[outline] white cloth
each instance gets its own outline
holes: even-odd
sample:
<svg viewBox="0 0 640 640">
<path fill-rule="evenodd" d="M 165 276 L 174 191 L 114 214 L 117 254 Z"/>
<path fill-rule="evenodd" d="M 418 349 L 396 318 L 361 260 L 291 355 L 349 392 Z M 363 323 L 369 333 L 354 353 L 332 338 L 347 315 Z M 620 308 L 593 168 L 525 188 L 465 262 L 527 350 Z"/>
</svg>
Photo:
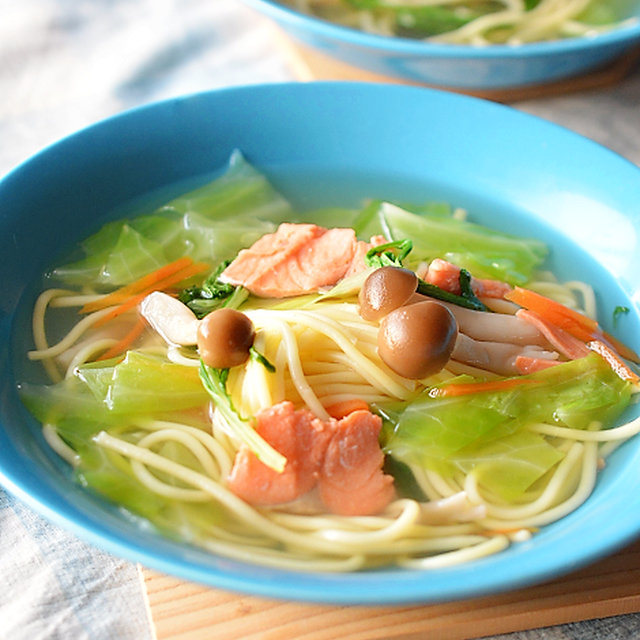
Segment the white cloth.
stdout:
<svg viewBox="0 0 640 640">
<path fill-rule="evenodd" d="M 152 101 L 223 86 L 294 80 L 272 39 L 273 25 L 235 0 L 0 0 L 0 175 L 5 173 L 51 142 L 116 112 Z M 147 614 L 138 567 L 99 551 L 45 521 L 0 489 L 0 639 L 15 640 L 89 639 L 94 640 L 146 640 L 153 637 Z"/>
<path fill-rule="evenodd" d="M 127 108 L 177 95 L 234 85 L 293 80 L 293 74 L 277 42 L 272 24 L 237 0 L 0 0 L 0 175 L 46 145 L 93 122 Z M 101 552 L 47 522 L 0 489 L 0 638 L 15 640 L 89 639 L 94 640 L 146 640 L 153 637 L 146 610 L 137 566 Z M 610 89 L 518 104 L 518 108 L 567 126 L 602 143 L 640 165 L 640 74 L 637 69 L 626 81 Z M 583 640 L 640 637 L 640 615 L 518 633 L 503 637 L 512 640 Z"/>
<path fill-rule="evenodd" d="M 153 637 L 146 611 L 141 579 L 135 566 L 97 550 L 42 519 L 24 505 L 3 493 L 0 493 L 0 636 L 9 640 L 86 640 L 102 639 L 135 640 L 147 640 Z"/>
<path fill-rule="evenodd" d="M 235 0 L 0 0 L 0 173 L 4 173 L 49 143 L 111 114 L 145 103 L 184 94 L 227 86 L 294 79 L 273 39 L 273 24 Z"/>
</svg>

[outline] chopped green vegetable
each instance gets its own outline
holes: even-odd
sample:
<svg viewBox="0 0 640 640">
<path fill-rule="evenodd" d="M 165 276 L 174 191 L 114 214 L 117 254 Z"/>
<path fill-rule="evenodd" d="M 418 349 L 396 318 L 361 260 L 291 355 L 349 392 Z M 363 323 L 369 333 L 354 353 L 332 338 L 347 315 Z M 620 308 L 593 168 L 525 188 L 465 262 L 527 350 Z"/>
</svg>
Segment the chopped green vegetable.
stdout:
<svg viewBox="0 0 640 640">
<path fill-rule="evenodd" d="M 427 502 L 428 498 L 417 482 L 409 466 L 397 460 L 391 456 L 387 455 L 384 460 L 383 469 L 384 473 L 390 475 L 394 478 L 394 485 L 398 494 L 402 498 L 413 499 L 422 502 Z"/>
<path fill-rule="evenodd" d="M 150 523 L 167 536 L 178 540 L 195 542 L 206 539 L 212 526 L 221 526 L 228 520 L 229 514 L 214 500 L 195 503 L 184 502 L 152 491 L 140 482 L 133 472 L 130 463 L 117 454 L 96 445 L 90 455 L 83 455 L 75 474 L 79 483 L 103 495 L 127 512 L 128 517 L 134 519 L 143 518 L 141 525 L 148 527 Z M 169 442 L 162 446 L 161 453 L 164 457 L 179 463 L 188 464 L 190 468 L 198 468 L 198 463 L 188 450 L 174 442 Z M 175 479 L 154 471 L 159 479 L 171 485 L 180 486 Z M 124 433 L 120 437 L 130 438 L 140 434 Z"/>
<path fill-rule="evenodd" d="M 519 431 L 503 438 L 476 447 L 471 446 L 460 452 L 456 458 L 456 466 L 466 473 L 473 474 L 480 485 L 506 501 L 515 500 L 564 458 L 564 454 L 545 440 L 542 436 L 526 431 Z"/>
<path fill-rule="evenodd" d="M 80 455 L 93 446 L 91 438 L 101 430 L 114 427 L 122 420 L 122 416 L 111 413 L 106 406 L 83 381 L 74 375 L 54 385 L 45 385 L 22 383 L 19 390 L 21 399 L 30 412 L 43 424 L 53 424 L 61 437 Z"/>
<path fill-rule="evenodd" d="M 163 358 L 149 355 L 136 351 L 128 351 L 124 359 L 114 366 L 101 367 L 99 363 L 81 366 L 76 369 L 76 376 L 85 382 L 94 394 L 114 413 L 149 413 L 185 409 L 204 405 L 209 398 L 201 385 L 197 371 L 193 368 L 173 363 Z"/>
<path fill-rule="evenodd" d="M 541 0 L 525 0 L 520 3 L 506 3 L 495 0 L 441 0 L 434 2 L 407 0 L 305 0 L 303 11 L 347 27 L 363 29 L 366 22 L 366 31 L 384 36 L 394 36 L 421 40 L 434 38 L 438 41 L 468 45 L 489 44 L 503 44 L 518 45 L 523 42 L 553 40 L 589 34 L 589 28 L 604 30 L 616 27 L 626 18 L 633 19 L 638 8 L 633 0 L 595 0 L 585 3 L 560 2 L 555 8 L 553 1 L 541 4 Z M 280 0 L 300 11 L 300 0 Z M 540 25 L 540 16 L 549 17 L 548 24 Z M 531 25 L 536 25 L 535 34 L 531 34 Z M 468 24 L 473 28 L 464 29 Z"/>
<path fill-rule="evenodd" d="M 128 351 L 125 358 L 87 364 L 77 367 L 73 375 L 54 385 L 21 384 L 21 397 L 30 410 L 43 423 L 61 424 L 68 419 L 77 419 L 80 424 L 83 418 L 101 424 L 115 424 L 126 414 L 153 414 L 176 411 L 203 406 L 208 402 L 209 398 L 200 381 L 197 370 L 174 363 L 162 358 L 135 351 Z"/>
<path fill-rule="evenodd" d="M 530 423 L 545 422 L 584 430 L 596 417 L 607 425 L 612 423 L 628 405 L 630 396 L 629 384 L 618 377 L 600 356 L 592 354 L 584 358 L 569 362 L 526 376 L 538 384 L 525 384 L 498 392 L 487 392 L 454 397 L 434 397 L 426 390 L 402 411 L 392 407 L 385 412 L 384 447 L 387 453 L 408 464 L 417 464 L 446 473 L 459 469 L 462 459 L 466 469 L 472 464 L 469 453 L 473 450 L 482 457 L 484 448 L 518 432 Z"/>
<path fill-rule="evenodd" d="M 252 346 L 251 346 L 249 351 L 251 359 L 265 367 L 269 373 L 273 373 L 277 370 L 275 367 L 264 355 L 260 353 Z"/>
<path fill-rule="evenodd" d="M 370 215 L 369 222 L 361 231 L 364 236 L 380 234 L 392 240 L 411 238 L 413 245 L 409 267 L 414 268 L 422 261 L 429 262 L 435 258 L 443 258 L 481 278 L 490 278 L 521 285 L 527 283 L 534 272 L 543 262 L 547 254 L 546 245 L 538 240 L 517 237 L 491 230 L 473 223 L 440 214 L 422 213 L 418 214 L 389 203 L 380 203 L 376 215 Z"/>
<path fill-rule="evenodd" d="M 417 292 L 424 295 L 470 309 L 480 311 L 490 311 L 476 296 L 471 289 L 470 284 L 470 274 L 462 268 L 460 276 L 460 282 L 462 291 L 461 295 L 451 293 L 435 285 L 423 281 L 419 278 Z"/>
<path fill-rule="evenodd" d="M 179 294 L 178 299 L 189 307 L 196 315 L 200 319 L 212 311 L 225 305 L 225 303 L 232 295 L 236 288 L 235 286 L 220 280 L 220 276 L 226 268 L 231 262 L 231 260 L 225 260 L 218 266 L 214 272 L 205 279 L 201 286 L 193 286 L 183 290 Z"/>
<path fill-rule="evenodd" d="M 228 370 L 213 369 L 201 362 L 200 371 L 200 377 L 206 389 L 231 430 L 238 440 L 249 447 L 252 452 L 266 465 L 279 472 L 283 470 L 287 460 L 261 437 L 250 424 L 248 420 L 242 419 L 235 409 L 226 389 L 226 381 L 228 374 Z"/>
<path fill-rule="evenodd" d="M 438 35 L 461 27 L 473 20 L 481 16 L 484 12 L 469 10 L 461 13 L 455 6 L 428 6 L 416 7 L 406 6 L 398 9 L 395 16 L 396 32 L 398 36 L 405 37 L 421 38 Z"/>
<path fill-rule="evenodd" d="M 232 155 L 227 171 L 222 176 L 200 188 L 177 198 L 149 214 L 110 223 L 80 245 L 85 256 L 77 262 L 56 267 L 51 274 L 54 279 L 70 285 L 96 284 L 111 288 L 128 284 L 149 272 L 182 256 L 191 256 L 194 261 L 217 262 L 233 258 L 241 248 L 249 246 L 264 234 L 274 231 L 278 222 L 291 218 L 291 206 L 271 185 L 263 175 L 246 162 L 238 151 Z"/>
<path fill-rule="evenodd" d="M 617 329 L 618 321 L 621 315 L 626 315 L 631 310 L 625 306 L 616 306 L 613 313 L 613 327 Z"/>
<path fill-rule="evenodd" d="M 405 239 L 390 242 L 375 246 L 368 250 L 365 256 L 365 264 L 369 267 L 378 268 L 386 266 L 393 266 L 402 267 L 404 259 L 408 256 L 412 249 L 413 245 L 411 240 Z M 397 255 L 393 251 L 397 250 Z"/>
<path fill-rule="evenodd" d="M 459 295 L 451 293 L 437 286 L 418 279 L 417 292 L 444 301 L 475 310 L 488 311 L 487 307 L 477 298 L 471 287 L 471 275 L 465 269 L 461 269 L 460 276 L 460 284 L 462 293 Z M 386 266 L 403 267 L 403 262 L 411 252 L 413 245 L 411 240 L 405 239 L 391 242 L 372 247 L 365 256 L 365 263 L 368 267 L 379 268 Z M 393 251 L 397 250 L 397 256 Z"/>
</svg>

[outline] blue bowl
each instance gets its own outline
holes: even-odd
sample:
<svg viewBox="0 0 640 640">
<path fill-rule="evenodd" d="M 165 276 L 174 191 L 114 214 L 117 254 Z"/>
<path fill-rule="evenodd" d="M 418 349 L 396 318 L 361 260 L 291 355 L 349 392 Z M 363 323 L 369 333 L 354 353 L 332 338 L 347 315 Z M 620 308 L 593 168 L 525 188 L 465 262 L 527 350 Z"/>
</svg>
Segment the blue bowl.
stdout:
<svg viewBox="0 0 640 640">
<path fill-rule="evenodd" d="M 69 468 L 45 444 L 38 425 L 22 405 L 16 390 L 16 372 L 21 370 L 35 284 L 48 265 L 115 212 L 128 213 L 141 202 L 153 207 L 186 189 L 203 184 L 222 169 L 236 147 L 299 207 L 356 203 L 366 196 L 408 201 L 443 200 L 468 209 L 475 220 L 505 231 L 539 237 L 551 246 L 550 267 L 565 279 L 581 278 L 593 284 L 604 313 L 603 328 L 611 332 L 615 306 L 627 306 L 632 311 L 620 319 L 616 335 L 638 351 L 640 332 L 638 301 L 640 286 L 640 169 L 611 152 L 571 132 L 503 106 L 472 98 L 427 89 L 355 83 L 310 83 L 244 87 L 194 95 L 132 110 L 90 127 L 47 148 L 0 180 L 0 483 L 47 519 L 109 552 L 166 573 L 211 586 L 277 598 L 347 604 L 384 604 L 445 601 L 504 591 L 543 581 L 583 566 L 629 543 L 640 533 L 640 437 L 628 441 L 610 457 L 592 496 L 572 514 L 498 555 L 469 564 L 426 572 L 385 568 L 347 575 L 317 575 L 258 567 L 220 557 L 140 528 L 113 506 L 74 483 Z"/>
<path fill-rule="evenodd" d="M 497 91 L 543 85 L 596 70 L 628 52 L 640 43 L 640 22 L 592 37 L 583 37 L 515 46 L 497 45 L 482 47 L 425 42 L 397 37 L 378 36 L 343 27 L 296 11 L 273 0 L 242 0 L 248 5 L 275 20 L 295 41 L 313 48 L 329 57 L 359 68 L 406 82 L 424 84 L 470 92 L 478 91 Z M 635 4 L 635 15 L 640 16 L 640 4 Z"/>
</svg>

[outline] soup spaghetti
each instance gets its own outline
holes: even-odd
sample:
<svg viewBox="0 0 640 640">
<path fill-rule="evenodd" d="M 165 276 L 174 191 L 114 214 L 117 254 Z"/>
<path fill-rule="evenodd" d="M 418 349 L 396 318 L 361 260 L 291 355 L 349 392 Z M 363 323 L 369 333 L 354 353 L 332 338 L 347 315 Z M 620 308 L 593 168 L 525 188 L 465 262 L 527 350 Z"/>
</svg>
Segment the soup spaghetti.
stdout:
<svg viewBox="0 0 640 640">
<path fill-rule="evenodd" d="M 533 5 L 522 0 L 490 0 L 483 2 L 464 0 L 379 0 L 372 2 L 361 2 L 346 0 L 285 0 L 289 4 L 301 12 L 321 17 L 339 24 L 377 35 L 413 37 L 434 42 L 482 46 L 494 44 L 520 45 L 533 42 L 594 35 L 636 21 L 632 19 L 621 21 L 612 18 L 595 21 L 590 19 L 589 12 L 592 8 L 607 5 L 593 0 L 541 0 Z"/>
<path fill-rule="evenodd" d="M 556 521 L 580 506 L 593 491 L 598 468 L 615 447 L 640 431 L 640 420 L 602 431 L 597 419 L 585 429 L 574 429 L 551 422 L 531 422 L 526 429 L 550 442 L 563 457 L 542 479 L 511 504 L 482 487 L 473 473 L 444 474 L 420 465 L 409 465 L 425 499 L 398 497 L 379 515 L 343 516 L 322 513 L 303 501 L 271 508 L 250 506 L 228 489 L 226 481 L 241 443 L 230 429 L 224 413 L 211 404 L 202 403 L 212 420 L 207 424 L 194 412 L 157 419 L 149 416 L 123 415 L 116 425 L 100 430 L 92 440 L 113 464 L 158 498 L 181 506 L 196 518 L 208 510 L 221 514 L 186 532 L 172 532 L 217 554 L 247 562 L 294 570 L 337 572 L 390 564 L 413 569 L 430 569 L 462 563 L 502 551 L 515 542 L 528 539 L 540 527 Z M 377 348 L 378 323 L 361 319 L 356 294 L 363 280 L 355 276 L 351 290 L 336 298 L 329 295 L 307 296 L 265 305 L 252 297 L 240 307 L 256 326 L 255 349 L 274 365 L 271 371 L 255 358 L 231 370 L 225 385 L 234 408 L 245 419 L 285 399 L 308 409 L 321 419 L 328 419 L 327 407 L 357 399 L 373 406 L 412 400 L 423 390 L 463 375 L 490 380 L 500 376 L 451 360 L 443 370 L 425 380 L 409 380 L 395 373 L 381 360 Z M 50 346 L 46 332 L 50 316 L 102 300 L 105 296 L 88 290 L 48 289 L 39 296 L 33 315 L 34 348 L 28 358 L 42 362 L 53 383 L 74 377 L 80 367 L 108 353 L 140 323 L 138 311 L 134 307 L 113 321 L 118 330 L 105 331 L 100 324 L 115 306 L 88 313 L 73 325 L 60 340 Z M 166 344 L 144 325 L 131 349 L 194 372 L 201 365 L 196 348 Z M 594 317 L 596 300 L 590 287 L 580 282 L 559 284 L 547 276 L 528 284 L 529 288 Z M 74 467 L 81 463 L 75 449 L 60 435 L 56 422 L 47 422 L 43 432 L 48 444 Z"/>
</svg>

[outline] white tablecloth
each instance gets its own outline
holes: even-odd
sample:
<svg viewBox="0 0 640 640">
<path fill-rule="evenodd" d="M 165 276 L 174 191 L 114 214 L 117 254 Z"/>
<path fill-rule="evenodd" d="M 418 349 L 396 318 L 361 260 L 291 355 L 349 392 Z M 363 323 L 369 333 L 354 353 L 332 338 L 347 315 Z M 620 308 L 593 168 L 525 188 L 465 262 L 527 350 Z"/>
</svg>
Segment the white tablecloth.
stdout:
<svg viewBox="0 0 640 640">
<path fill-rule="evenodd" d="M 295 79 L 270 22 L 235 0 L 0 0 L 0 175 L 46 145 L 89 124 L 124 109 L 160 99 L 218 87 Z M 154 637 L 147 615 L 138 568 L 95 549 L 47 522 L 0 489 L 0 638 L 15 640 L 87 639 L 96 640 L 145 640 Z M 610 89 L 522 103 L 515 107 L 568 127 L 603 144 L 640 165 L 640 70 L 636 70 L 627 80 Z M 632 615 L 501 636 L 506 640 L 589 640 L 640 638 L 640 616 Z"/>
</svg>

